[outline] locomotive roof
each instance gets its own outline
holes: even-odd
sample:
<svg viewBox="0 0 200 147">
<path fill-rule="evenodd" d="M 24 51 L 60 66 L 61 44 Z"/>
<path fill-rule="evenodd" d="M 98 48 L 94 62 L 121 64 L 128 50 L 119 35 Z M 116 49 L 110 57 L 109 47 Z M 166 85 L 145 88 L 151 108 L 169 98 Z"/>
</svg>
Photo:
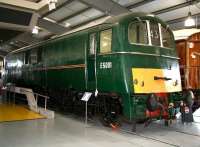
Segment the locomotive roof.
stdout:
<svg viewBox="0 0 200 147">
<path fill-rule="evenodd" d="M 130 13 L 125 13 L 120 15 L 109 18 L 107 20 L 106 19 L 104 23 L 114 23 L 122 21 L 126 19 L 138 17 L 141 17 L 150 16 L 150 14 L 142 12 L 138 12 L 134 13 L 132 12 L 128 12 Z M 152 14 L 151 16 L 153 16 Z"/>
<path fill-rule="evenodd" d="M 137 18 L 150 18 L 148 19 L 152 20 L 156 19 L 160 23 L 165 26 L 166 26 L 166 23 L 165 23 L 159 18 L 152 14 L 141 12 L 134 12 L 136 13 L 131 12 L 129 13 L 127 13 L 113 17 L 109 18 L 102 23 L 109 23 L 113 24 L 118 22 L 122 22 L 130 19 Z"/>
<path fill-rule="evenodd" d="M 154 15 L 142 12 L 135 12 L 137 13 L 129 12 L 131 13 L 126 13 L 121 15 L 115 16 L 107 19 L 103 22 L 97 25 L 80 30 L 72 32 L 73 33 L 66 34 L 53 38 L 43 41 L 27 46 L 23 47 L 9 53 L 8 55 L 14 53 L 19 53 L 17 52 L 28 50 L 38 46 L 44 45 L 42 44 L 47 43 L 50 41 L 54 40 L 61 39 L 69 35 L 73 35 L 72 34 L 88 30 L 94 28 L 95 28 L 102 25 L 106 25 L 110 24 L 111 25 L 113 24 L 122 22 L 130 19 L 137 18 L 147 18 L 151 20 L 155 20 L 155 19 L 160 23 L 165 26 L 167 25 L 162 21 L 162 20 L 155 16 Z"/>
</svg>

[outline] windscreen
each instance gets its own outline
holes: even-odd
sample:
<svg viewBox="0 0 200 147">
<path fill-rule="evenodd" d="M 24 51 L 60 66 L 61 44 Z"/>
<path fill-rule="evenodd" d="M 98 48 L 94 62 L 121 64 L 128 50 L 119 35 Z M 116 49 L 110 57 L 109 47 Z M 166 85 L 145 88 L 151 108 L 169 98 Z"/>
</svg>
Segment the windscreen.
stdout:
<svg viewBox="0 0 200 147">
<path fill-rule="evenodd" d="M 140 21 L 142 22 L 135 22 L 130 24 L 129 27 L 128 35 L 129 37 L 129 42 L 132 43 L 144 44 L 148 44 L 148 40 L 147 29 L 147 25 L 145 21 Z"/>
<path fill-rule="evenodd" d="M 164 26 L 161 26 L 162 38 L 162 42 L 164 47 L 171 48 L 173 48 L 174 42 L 173 37 L 169 30 L 168 29 L 163 27 Z"/>
<path fill-rule="evenodd" d="M 160 46 L 161 45 L 160 40 L 159 26 L 158 23 L 152 22 L 150 24 L 150 36 L 152 45 L 156 46 Z"/>
<path fill-rule="evenodd" d="M 147 21 L 144 20 L 140 21 L 135 21 L 130 23 L 129 26 L 128 31 L 128 35 L 129 43 L 132 44 L 145 44 L 154 46 L 158 46 L 166 48 L 174 48 L 174 43 L 173 36 L 168 28 L 164 27 L 160 24 L 158 22 L 146 20 Z"/>
</svg>

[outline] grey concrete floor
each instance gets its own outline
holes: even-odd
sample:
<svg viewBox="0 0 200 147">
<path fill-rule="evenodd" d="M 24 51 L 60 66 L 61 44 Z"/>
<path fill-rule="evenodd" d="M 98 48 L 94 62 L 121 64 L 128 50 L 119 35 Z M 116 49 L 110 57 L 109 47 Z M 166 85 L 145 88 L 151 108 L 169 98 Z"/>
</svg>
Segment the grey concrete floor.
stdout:
<svg viewBox="0 0 200 147">
<path fill-rule="evenodd" d="M 84 121 L 78 120 L 72 117 L 64 115 L 56 114 L 55 119 L 45 119 L 25 121 L 11 122 L 0 123 L 0 147 L 170 147 L 174 145 L 166 144 L 155 140 L 144 138 L 141 136 L 133 135 L 128 133 L 124 133 L 117 131 L 115 131 L 98 126 L 91 123 L 86 127 Z M 139 134 L 146 136 L 151 137 L 183 147 L 200 147 L 200 136 L 195 136 L 181 133 L 173 131 L 173 129 L 179 129 L 193 133 L 200 134 L 200 124 L 195 123 L 191 125 L 185 125 L 180 128 L 179 125 L 174 125 L 168 129 L 169 128 L 164 128 L 159 124 L 153 124 L 148 127 L 144 129 L 141 124 L 138 130 Z"/>
</svg>

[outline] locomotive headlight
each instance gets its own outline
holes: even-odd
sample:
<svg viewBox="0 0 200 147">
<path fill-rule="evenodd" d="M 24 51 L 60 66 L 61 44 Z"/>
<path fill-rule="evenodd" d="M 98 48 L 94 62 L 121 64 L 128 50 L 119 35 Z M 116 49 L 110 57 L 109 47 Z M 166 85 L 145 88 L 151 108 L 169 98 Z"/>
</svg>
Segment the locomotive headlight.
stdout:
<svg viewBox="0 0 200 147">
<path fill-rule="evenodd" d="M 137 85 L 138 83 L 138 79 L 134 79 L 133 84 Z"/>
<path fill-rule="evenodd" d="M 141 87 L 144 87 L 144 81 L 141 82 Z"/>
<path fill-rule="evenodd" d="M 133 83 L 134 85 L 138 85 L 138 84 L 142 87 L 144 87 L 144 81 L 139 82 L 138 79 L 134 79 Z"/>
</svg>

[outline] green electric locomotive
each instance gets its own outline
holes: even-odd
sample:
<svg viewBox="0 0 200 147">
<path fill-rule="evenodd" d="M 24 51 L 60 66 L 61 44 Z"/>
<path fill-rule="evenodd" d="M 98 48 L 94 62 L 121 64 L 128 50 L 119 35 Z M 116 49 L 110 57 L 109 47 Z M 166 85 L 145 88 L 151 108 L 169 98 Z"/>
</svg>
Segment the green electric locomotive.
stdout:
<svg viewBox="0 0 200 147">
<path fill-rule="evenodd" d="M 106 100 L 103 104 L 108 103 L 114 107 L 119 105 L 123 115 L 126 119 L 131 120 L 145 119 L 151 117 L 169 117 L 168 108 L 170 103 L 175 103 L 180 99 L 174 99 L 172 94 L 181 91 L 181 80 L 179 70 L 178 59 L 175 48 L 175 44 L 173 34 L 166 24 L 155 16 L 143 13 L 130 13 L 108 19 L 99 25 L 39 43 L 19 49 L 8 54 L 5 58 L 5 82 L 10 82 L 20 86 L 42 89 L 48 89 L 49 93 L 59 93 L 61 96 L 63 89 L 72 89 L 81 92 L 90 91 L 99 95 L 91 101 L 101 101 L 103 96 Z M 58 95 L 56 101 L 61 101 Z M 118 104 L 115 100 L 119 102 Z"/>
</svg>

